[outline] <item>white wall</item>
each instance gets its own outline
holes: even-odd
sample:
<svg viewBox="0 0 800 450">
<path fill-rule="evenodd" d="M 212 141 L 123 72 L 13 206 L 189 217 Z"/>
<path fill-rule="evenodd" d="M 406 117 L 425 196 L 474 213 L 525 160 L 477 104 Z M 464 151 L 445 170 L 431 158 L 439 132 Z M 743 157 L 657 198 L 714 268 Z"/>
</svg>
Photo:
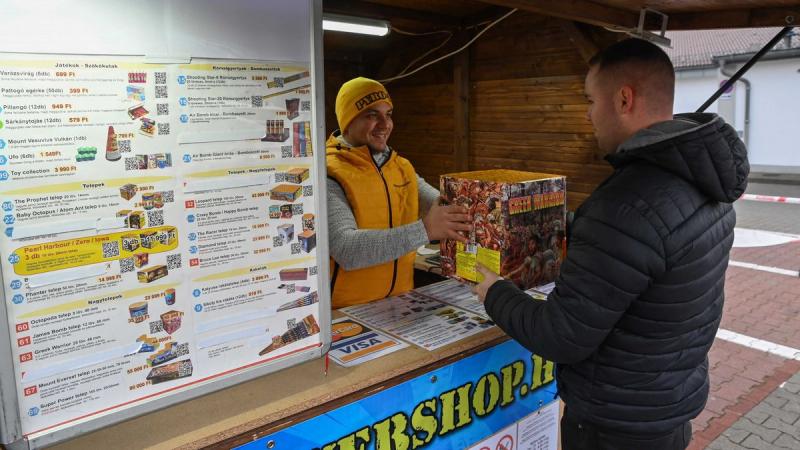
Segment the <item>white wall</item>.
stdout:
<svg viewBox="0 0 800 450">
<path fill-rule="evenodd" d="M 797 137 L 800 133 L 800 115 L 797 106 L 800 102 L 800 58 L 758 62 L 743 76 L 751 82 L 749 135 L 747 138 L 751 165 L 800 166 L 800 141 Z M 711 95 L 724 77 L 716 70 L 678 71 L 676 82 L 675 112 L 693 111 Z M 736 86 L 733 95 L 736 105 L 736 110 L 734 127 L 738 130 L 744 130 L 744 112 L 745 86 L 740 81 Z M 708 112 L 718 112 L 717 101 L 708 108 Z M 737 70 L 741 64 L 728 66 L 732 72 Z"/>
</svg>

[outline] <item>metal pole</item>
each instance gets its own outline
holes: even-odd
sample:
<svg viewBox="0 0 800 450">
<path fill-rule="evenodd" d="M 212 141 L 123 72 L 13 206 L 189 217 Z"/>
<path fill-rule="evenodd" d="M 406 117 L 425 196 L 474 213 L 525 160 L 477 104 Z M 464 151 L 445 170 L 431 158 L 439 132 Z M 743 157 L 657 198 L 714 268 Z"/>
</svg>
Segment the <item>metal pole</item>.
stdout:
<svg viewBox="0 0 800 450">
<path fill-rule="evenodd" d="M 792 30 L 792 26 L 785 27 L 774 37 L 757 53 L 743 66 L 722 86 L 701 106 L 697 110 L 696 112 L 703 112 L 715 101 L 732 85 L 745 73 L 765 54 L 779 41 Z"/>
</svg>

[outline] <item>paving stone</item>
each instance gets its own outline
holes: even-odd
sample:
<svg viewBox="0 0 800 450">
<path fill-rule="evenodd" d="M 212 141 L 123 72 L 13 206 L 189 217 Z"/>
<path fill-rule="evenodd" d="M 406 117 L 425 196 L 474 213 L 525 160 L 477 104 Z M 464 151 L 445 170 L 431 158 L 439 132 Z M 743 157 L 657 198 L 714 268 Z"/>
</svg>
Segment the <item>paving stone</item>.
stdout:
<svg viewBox="0 0 800 450">
<path fill-rule="evenodd" d="M 765 441 L 756 435 L 752 434 L 741 443 L 741 445 L 749 449 L 764 450 L 771 450 L 775 448 L 771 443 Z"/>
<path fill-rule="evenodd" d="M 742 418 L 741 420 L 735 423 L 732 427 L 738 429 L 747 431 L 759 437 L 769 443 L 774 442 L 782 433 L 781 431 L 774 428 L 768 428 L 762 425 L 755 424 L 746 418 Z M 747 438 L 743 441 L 747 442 Z"/>
<path fill-rule="evenodd" d="M 761 424 L 765 422 L 770 416 L 768 412 L 761 410 L 758 406 L 747 413 L 746 413 L 745 417 L 746 417 L 756 424 Z"/>
<path fill-rule="evenodd" d="M 748 430 L 737 428 L 735 425 L 730 428 L 724 431 L 723 435 L 732 442 L 737 444 L 742 442 L 745 438 L 751 434 Z"/>
<path fill-rule="evenodd" d="M 787 411 L 782 409 L 775 408 L 765 403 L 760 403 L 757 408 L 762 411 L 769 415 L 778 417 L 779 419 L 788 424 L 793 424 L 800 418 L 800 414 L 791 411 Z"/>
<path fill-rule="evenodd" d="M 741 450 L 744 448 L 723 436 L 720 437 L 707 446 L 705 450 Z"/>
<path fill-rule="evenodd" d="M 784 407 L 789 401 L 788 399 L 782 398 L 776 395 L 771 395 L 764 400 L 764 401 L 771 406 L 779 409 Z"/>
<path fill-rule="evenodd" d="M 781 447 L 795 450 L 800 449 L 800 440 L 796 439 L 791 436 L 787 434 L 783 434 L 775 440 L 773 444 L 778 447 Z"/>
<path fill-rule="evenodd" d="M 787 381 L 783 387 L 782 389 L 794 394 L 800 394 L 800 383 L 796 383 L 788 381 Z"/>
<path fill-rule="evenodd" d="M 797 439 L 800 439 L 800 430 L 795 426 L 787 424 L 774 417 L 770 417 L 769 419 L 762 424 L 762 426 L 771 429 L 777 430 L 781 432 L 792 436 Z"/>
</svg>

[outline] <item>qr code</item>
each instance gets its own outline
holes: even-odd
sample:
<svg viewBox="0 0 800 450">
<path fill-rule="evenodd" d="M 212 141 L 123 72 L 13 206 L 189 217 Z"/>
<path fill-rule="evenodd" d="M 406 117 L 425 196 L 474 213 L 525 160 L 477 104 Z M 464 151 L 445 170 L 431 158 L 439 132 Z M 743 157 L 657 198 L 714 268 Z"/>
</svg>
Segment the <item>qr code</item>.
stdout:
<svg viewBox="0 0 800 450">
<path fill-rule="evenodd" d="M 284 158 L 291 158 L 292 156 L 292 146 L 282 146 L 281 149 L 281 157 Z"/>
<path fill-rule="evenodd" d="M 283 235 L 273 236 L 273 247 L 279 247 L 283 246 L 284 242 Z"/>
<path fill-rule="evenodd" d="M 189 348 L 188 343 L 184 343 L 176 346 L 176 348 L 175 352 L 177 357 L 183 356 L 184 355 L 189 354 Z"/>
<path fill-rule="evenodd" d="M 163 331 L 163 324 L 159 319 L 158 321 L 154 321 L 149 323 L 149 330 L 150 334 L 154 334 Z"/>
<path fill-rule="evenodd" d="M 301 104 L 301 111 L 310 111 L 311 109 L 311 102 L 309 101 L 302 101 Z"/>
<path fill-rule="evenodd" d="M 118 148 L 121 153 L 126 153 L 131 152 L 131 141 L 126 139 L 124 140 L 118 140 Z"/>
<path fill-rule="evenodd" d="M 170 203 L 174 202 L 174 193 L 173 189 L 168 191 L 162 191 L 161 193 L 162 201 L 165 203 Z"/>
<path fill-rule="evenodd" d="M 280 172 L 276 172 L 275 175 L 275 182 L 277 183 L 286 181 L 286 173 Z"/>
<path fill-rule="evenodd" d="M 177 254 L 167 255 L 167 269 L 170 270 L 181 268 L 182 264 L 181 258 L 181 254 Z"/>
<path fill-rule="evenodd" d="M 303 205 L 301 204 L 296 204 L 292 205 L 292 215 L 303 215 Z"/>
<path fill-rule="evenodd" d="M 299 254 L 301 250 L 301 246 L 299 242 L 297 243 L 292 243 L 291 246 L 291 253 L 292 255 Z"/>
<path fill-rule="evenodd" d="M 290 284 L 286 286 L 286 293 L 288 294 L 294 294 L 296 289 L 294 284 Z"/>
<path fill-rule="evenodd" d="M 167 76 L 166 72 L 154 72 L 155 82 L 155 84 L 159 85 L 163 85 L 166 84 Z"/>
<path fill-rule="evenodd" d="M 251 96 L 251 101 L 252 107 L 256 107 L 260 108 L 263 107 L 263 97 L 261 96 Z"/>
<path fill-rule="evenodd" d="M 161 116 L 165 115 L 169 115 L 169 105 L 166 103 L 160 103 L 156 105 L 157 107 L 157 115 Z"/>
<path fill-rule="evenodd" d="M 313 266 L 309 268 L 309 275 L 313 276 L 316 275 L 317 275 L 317 266 Z"/>
<path fill-rule="evenodd" d="M 125 170 L 127 171 L 134 170 L 138 170 L 139 166 L 138 159 L 134 157 L 135 158 L 125 158 Z"/>
<path fill-rule="evenodd" d="M 147 212 L 147 220 L 148 226 L 152 227 L 156 226 L 160 226 L 164 224 L 163 210 L 151 210 Z"/>
<path fill-rule="evenodd" d="M 170 125 L 171 124 L 162 122 L 157 124 L 158 130 L 158 135 L 169 135 L 170 133 Z"/>
<path fill-rule="evenodd" d="M 155 86 L 155 98 L 168 98 L 167 86 L 165 85 L 163 86 Z"/>
<path fill-rule="evenodd" d="M 116 257 L 120 255 L 120 249 L 119 242 L 113 241 L 115 242 L 108 242 L 102 244 L 102 254 L 104 258 Z"/>
<path fill-rule="evenodd" d="M 273 79 L 273 83 L 274 81 L 276 87 L 282 88 L 284 85 L 284 79 L 281 77 L 276 77 Z"/>
<path fill-rule="evenodd" d="M 120 272 L 122 273 L 133 272 L 135 269 L 134 258 L 123 258 L 121 259 L 120 260 Z"/>
<path fill-rule="evenodd" d="M 313 186 L 309 185 L 307 186 L 303 186 L 303 196 L 308 197 L 309 197 L 313 196 Z"/>
</svg>

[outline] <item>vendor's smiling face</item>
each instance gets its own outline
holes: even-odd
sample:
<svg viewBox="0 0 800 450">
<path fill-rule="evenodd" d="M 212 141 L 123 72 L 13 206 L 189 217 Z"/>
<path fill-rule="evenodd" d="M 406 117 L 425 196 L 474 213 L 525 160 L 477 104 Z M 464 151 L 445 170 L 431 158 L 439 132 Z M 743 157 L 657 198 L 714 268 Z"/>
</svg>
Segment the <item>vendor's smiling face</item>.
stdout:
<svg viewBox="0 0 800 450">
<path fill-rule="evenodd" d="M 393 110 L 392 106 L 384 102 L 379 102 L 369 106 L 366 110 L 362 111 L 356 118 L 352 120 L 344 134 L 345 139 L 352 145 L 357 146 L 367 145 L 372 151 L 383 151 L 387 146 L 387 142 L 392 131 L 393 127 L 392 114 Z"/>
</svg>

